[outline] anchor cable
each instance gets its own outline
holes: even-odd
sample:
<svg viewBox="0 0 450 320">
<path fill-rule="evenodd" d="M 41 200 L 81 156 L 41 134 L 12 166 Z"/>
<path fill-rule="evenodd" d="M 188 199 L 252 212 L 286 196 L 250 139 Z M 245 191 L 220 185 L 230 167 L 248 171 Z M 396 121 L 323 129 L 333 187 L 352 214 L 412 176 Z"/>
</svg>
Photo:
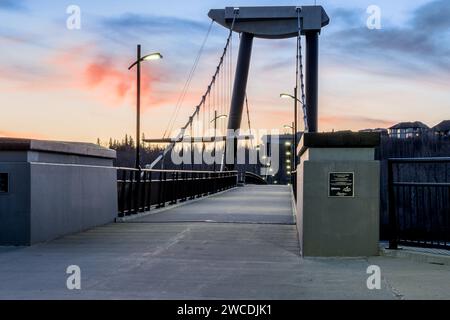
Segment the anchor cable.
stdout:
<svg viewBox="0 0 450 320">
<path fill-rule="evenodd" d="M 307 106 L 305 100 L 305 87 L 304 83 L 303 62 L 302 52 L 301 35 L 301 26 L 300 13 L 301 9 L 297 7 L 298 22 L 298 26 L 297 47 L 297 58 L 296 65 L 297 63 L 296 74 L 296 90 L 298 90 L 298 82 L 300 77 L 301 93 L 301 100 L 304 117 L 304 124 L 305 132 L 309 131 L 308 125 L 307 112 Z"/>
<path fill-rule="evenodd" d="M 201 107 L 205 102 L 207 97 L 210 95 L 212 87 L 215 83 L 220 74 L 231 40 L 236 19 L 238 12 L 235 11 L 227 40 L 215 72 L 208 86 L 206 91 L 202 97 L 200 102 L 195 108 L 195 110 L 185 125 L 181 129 L 179 133 L 175 139 L 167 146 L 163 152 L 150 166 L 152 169 L 166 154 L 172 150 L 176 143 L 182 141 L 185 132 L 188 127 L 191 126 L 195 116 L 199 114 Z M 173 130 L 171 128 L 170 130 L 166 130 L 165 135 L 169 131 Z M 187 92 L 186 89 L 183 99 Z M 171 122 L 174 123 L 175 119 Z M 194 72 L 196 70 L 193 68 Z M 178 110 L 180 107 L 178 105 Z M 198 61 L 196 64 L 198 65 Z M 192 81 L 192 75 L 191 78 Z"/>
</svg>

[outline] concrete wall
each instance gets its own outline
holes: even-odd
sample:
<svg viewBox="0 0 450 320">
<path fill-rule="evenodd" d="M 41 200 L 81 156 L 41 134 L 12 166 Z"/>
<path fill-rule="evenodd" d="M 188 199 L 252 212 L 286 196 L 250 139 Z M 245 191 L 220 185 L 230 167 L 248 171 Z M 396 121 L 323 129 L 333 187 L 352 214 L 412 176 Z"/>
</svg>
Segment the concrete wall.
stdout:
<svg viewBox="0 0 450 320">
<path fill-rule="evenodd" d="M 118 211 L 117 204 L 117 186 L 116 169 L 111 167 L 101 167 L 78 165 L 63 165 L 31 163 L 30 168 L 30 187 L 31 191 L 30 204 L 30 243 L 40 242 L 55 238 L 63 235 L 82 231 L 92 227 L 114 221 Z"/>
<path fill-rule="evenodd" d="M 303 256 L 369 256 L 378 255 L 379 235 L 380 172 L 379 162 L 374 160 L 374 148 L 379 142 L 379 135 L 345 132 L 343 133 L 308 133 L 304 135 L 300 149 L 300 162 L 297 168 L 297 224 L 302 252 Z M 330 173 L 353 173 L 353 194 L 350 190 L 344 192 L 344 187 L 348 184 L 340 185 L 341 181 L 335 181 L 335 189 L 334 194 L 330 194 Z"/>
<path fill-rule="evenodd" d="M 83 144 L 75 144 L 72 149 L 69 143 L 64 143 L 64 152 L 48 152 L 48 150 L 3 150 L 0 138 L 0 172 L 9 174 L 9 192 L 5 194 L 0 194 L 0 245 L 30 245 L 34 243 L 50 240 L 60 236 L 81 231 L 114 221 L 118 211 L 117 206 L 117 186 L 116 169 L 112 166 L 115 153 L 108 150 L 95 150 L 94 146 L 88 144 L 89 150 L 79 148 Z M 45 148 L 53 147 L 51 142 L 46 142 Z M 62 146 L 55 142 L 56 148 Z"/>
<path fill-rule="evenodd" d="M 298 169 L 298 203 L 297 218 L 303 256 L 369 256 L 378 254 L 379 228 L 379 163 L 375 161 L 302 161 Z M 328 198 L 328 178 L 329 172 L 354 172 L 354 197 Z"/>
<path fill-rule="evenodd" d="M 29 164 L 25 162 L 21 163 L 10 163 L 0 162 L 0 172 L 9 173 L 9 193 L 5 194 L 0 193 L 0 245 L 28 245 L 30 242 L 30 168 Z"/>
</svg>

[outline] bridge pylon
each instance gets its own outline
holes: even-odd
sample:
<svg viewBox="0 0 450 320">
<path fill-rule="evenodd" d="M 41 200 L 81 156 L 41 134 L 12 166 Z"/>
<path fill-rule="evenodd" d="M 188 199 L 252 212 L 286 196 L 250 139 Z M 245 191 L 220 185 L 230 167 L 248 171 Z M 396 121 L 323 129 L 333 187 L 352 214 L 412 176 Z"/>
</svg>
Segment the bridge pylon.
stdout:
<svg viewBox="0 0 450 320">
<path fill-rule="evenodd" d="M 302 35 L 306 36 L 306 98 L 308 127 L 310 132 L 316 132 L 318 128 L 318 44 L 318 37 L 322 28 L 329 24 L 329 18 L 322 6 L 273 6 L 269 7 L 228 7 L 224 9 L 211 9 L 208 16 L 217 23 L 233 31 L 241 33 L 240 45 L 237 63 L 228 123 L 228 132 L 233 132 L 240 129 L 245 98 L 252 51 L 253 38 L 278 39 L 290 38 Z M 230 137 L 227 141 L 227 152 L 234 152 L 230 157 L 234 158 L 234 162 L 227 165 L 229 169 L 234 170 L 236 164 L 237 142 L 236 138 Z"/>
</svg>

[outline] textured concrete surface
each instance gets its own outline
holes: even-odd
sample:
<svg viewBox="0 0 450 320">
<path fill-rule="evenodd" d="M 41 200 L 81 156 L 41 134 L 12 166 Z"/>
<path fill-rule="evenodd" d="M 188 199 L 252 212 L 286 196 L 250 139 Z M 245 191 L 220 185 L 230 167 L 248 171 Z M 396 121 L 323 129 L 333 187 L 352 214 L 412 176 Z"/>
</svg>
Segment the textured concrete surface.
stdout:
<svg viewBox="0 0 450 320">
<path fill-rule="evenodd" d="M 446 265 L 450 266 L 450 250 L 438 249 L 431 249 L 425 248 L 425 250 L 421 250 L 423 248 L 405 247 L 399 247 L 399 250 L 392 250 L 385 248 L 380 248 L 380 255 L 390 257 L 409 259 L 413 261 L 433 264 L 442 265 Z M 434 253 L 437 251 L 439 253 Z"/>
<path fill-rule="evenodd" d="M 418 299 L 437 300 L 450 300 L 450 266 L 431 263 L 420 262 L 402 258 L 386 257 L 372 257 L 368 259 L 370 264 L 378 265 L 381 269 L 383 277 L 384 285 L 388 286 L 390 291 L 395 294 L 397 299 L 403 299 L 414 300 Z"/>
<path fill-rule="evenodd" d="M 327 257 L 340 256 L 347 257 L 370 256 L 378 254 L 380 212 L 379 207 L 380 189 L 379 182 L 380 172 L 379 161 L 373 161 L 374 150 L 369 148 L 361 148 L 359 144 L 370 143 L 362 138 L 368 136 L 375 140 L 379 135 L 368 135 L 350 134 L 345 134 L 329 135 L 335 139 L 337 146 L 348 146 L 344 148 L 332 147 L 330 142 L 323 138 L 322 134 L 307 135 L 306 138 L 317 136 L 320 143 L 324 143 L 330 147 L 326 148 L 319 144 L 315 147 L 311 147 L 304 152 L 297 170 L 297 218 L 300 242 L 303 256 Z M 353 173 L 353 196 L 345 197 L 330 197 L 330 190 L 331 186 L 330 177 L 331 172 L 340 172 Z M 352 149 L 351 142 L 356 143 Z"/>
<path fill-rule="evenodd" d="M 415 263 L 408 260 L 384 257 L 364 258 L 314 258 L 304 259 L 300 257 L 296 226 L 292 224 L 176 222 L 170 223 L 156 223 L 145 222 L 111 224 L 30 247 L 0 247 L 0 299 L 217 299 L 365 299 L 450 298 L 449 282 L 450 272 L 449 266 Z M 382 275 L 382 290 L 367 290 L 367 267 L 372 264 L 380 265 Z M 70 291 L 66 287 L 66 268 L 70 265 L 78 265 L 81 269 L 81 290 Z M 255 203 L 241 201 L 241 207 L 246 210 Z M 264 222 L 268 212 L 263 211 L 262 217 L 254 220 Z M 230 197 L 232 190 L 217 199 Z M 253 187 L 242 191 L 256 192 Z M 209 199 L 205 199 L 206 206 L 210 206 Z M 260 213 L 254 210 L 256 216 Z"/>
<path fill-rule="evenodd" d="M 250 186 L 236 188 L 222 194 L 212 196 L 206 199 L 158 213 L 149 215 L 143 218 L 130 221 L 139 223 L 146 222 L 224 222 L 287 224 L 295 224 L 292 208 L 291 192 L 288 186 L 264 186 L 248 185 Z"/>
<path fill-rule="evenodd" d="M 0 172 L 9 174 L 9 192 L 0 194 L 0 245 L 28 245 L 50 240 L 68 234 L 82 231 L 114 221 L 118 211 L 117 206 L 117 170 L 113 166 L 113 159 L 107 159 L 106 155 L 95 158 L 88 149 L 86 156 L 61 153 L 51 153 L 36 151 L 18 151 L 10 152 L 0 150 Z M 67 147 L 67 152 L 81 152 L 84 147 L 74 143 L 75 151 Z M 99 153 L 104 152 L 103 148 L 99 148 Z M 47 147 L 54 145 L 48 142 Z M 63 148 L 66 144 L 61 145 L 55 144 Z"/>
</svg>

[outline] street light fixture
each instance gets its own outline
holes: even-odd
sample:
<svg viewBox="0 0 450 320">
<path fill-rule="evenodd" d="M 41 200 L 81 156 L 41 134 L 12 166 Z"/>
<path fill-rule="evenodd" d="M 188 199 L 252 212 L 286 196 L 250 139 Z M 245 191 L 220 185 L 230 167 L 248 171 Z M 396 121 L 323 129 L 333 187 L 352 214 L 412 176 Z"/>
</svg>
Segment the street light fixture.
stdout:
<svg viewBox="0 0 450 320">
<path fill-rule="evenodd" d="M 295 100 L 301 104 L 303 105 L 303 102 L 299 99 L 297 98 L 293 95 L 285 93 L 281 93 L 280 96 L 280 98 L 285 99 L 291 99 Z"/>
<path fill-rule="evenodd" d="M 163 59 L 163 56 L 158 52 L 154 53 L 152 53 L 140 58 L 141 59 L 136 60 L 128 69 L 129 70 L 133 68 L 134 66 L 143 61 L 147 61 L 158 60 Z"/>
<path fill-rule="evenodd" d="M 215 116 L 215 118 L 211 120 L 211 123 L 216 121 L 217 120 L 225 118 L 227 118 L 227 115 L 223 114 L 224 115 Z M 215 114 L 217 114 L 217 111 L 215 111 Z"/>
<path fill-rule="evenodd" d="M 298 91 L 298 83 L 297 83 L 295 88 L 294 89 L 294 95 L 286 93 L 282 93 L 280 94 L 280 98 L 286 99 L 290 99 L 294 100 L 294 122 L 292 127 L 293 133 L 293 162 L 295 168 L 297 164 L 297 162 L 296 152 L 298 141 L 297 142 L 298 123 L 298 102 L 299 104 L 304 105 L 302 101 L 297 97 Z M 293 181 L 293 185 L 295 185 L 294 183 Z"/>
<path fill-rule="evenodd" d="M 164 57 L 159 53 L 152 53 L 141 57 L 141 45 L 137 44 L 137 58 L 135 62 L 127 69 L 130 70 L 135 66 L 137 66 L 137 105 L 136 128 L 136 158 L 135 167 L 140 170 L 140 102 L 141 80 L 141 70 L 140 66 L 141 62 L 145 61 L 156 60 L 162 59 Z"/>
</svg>

